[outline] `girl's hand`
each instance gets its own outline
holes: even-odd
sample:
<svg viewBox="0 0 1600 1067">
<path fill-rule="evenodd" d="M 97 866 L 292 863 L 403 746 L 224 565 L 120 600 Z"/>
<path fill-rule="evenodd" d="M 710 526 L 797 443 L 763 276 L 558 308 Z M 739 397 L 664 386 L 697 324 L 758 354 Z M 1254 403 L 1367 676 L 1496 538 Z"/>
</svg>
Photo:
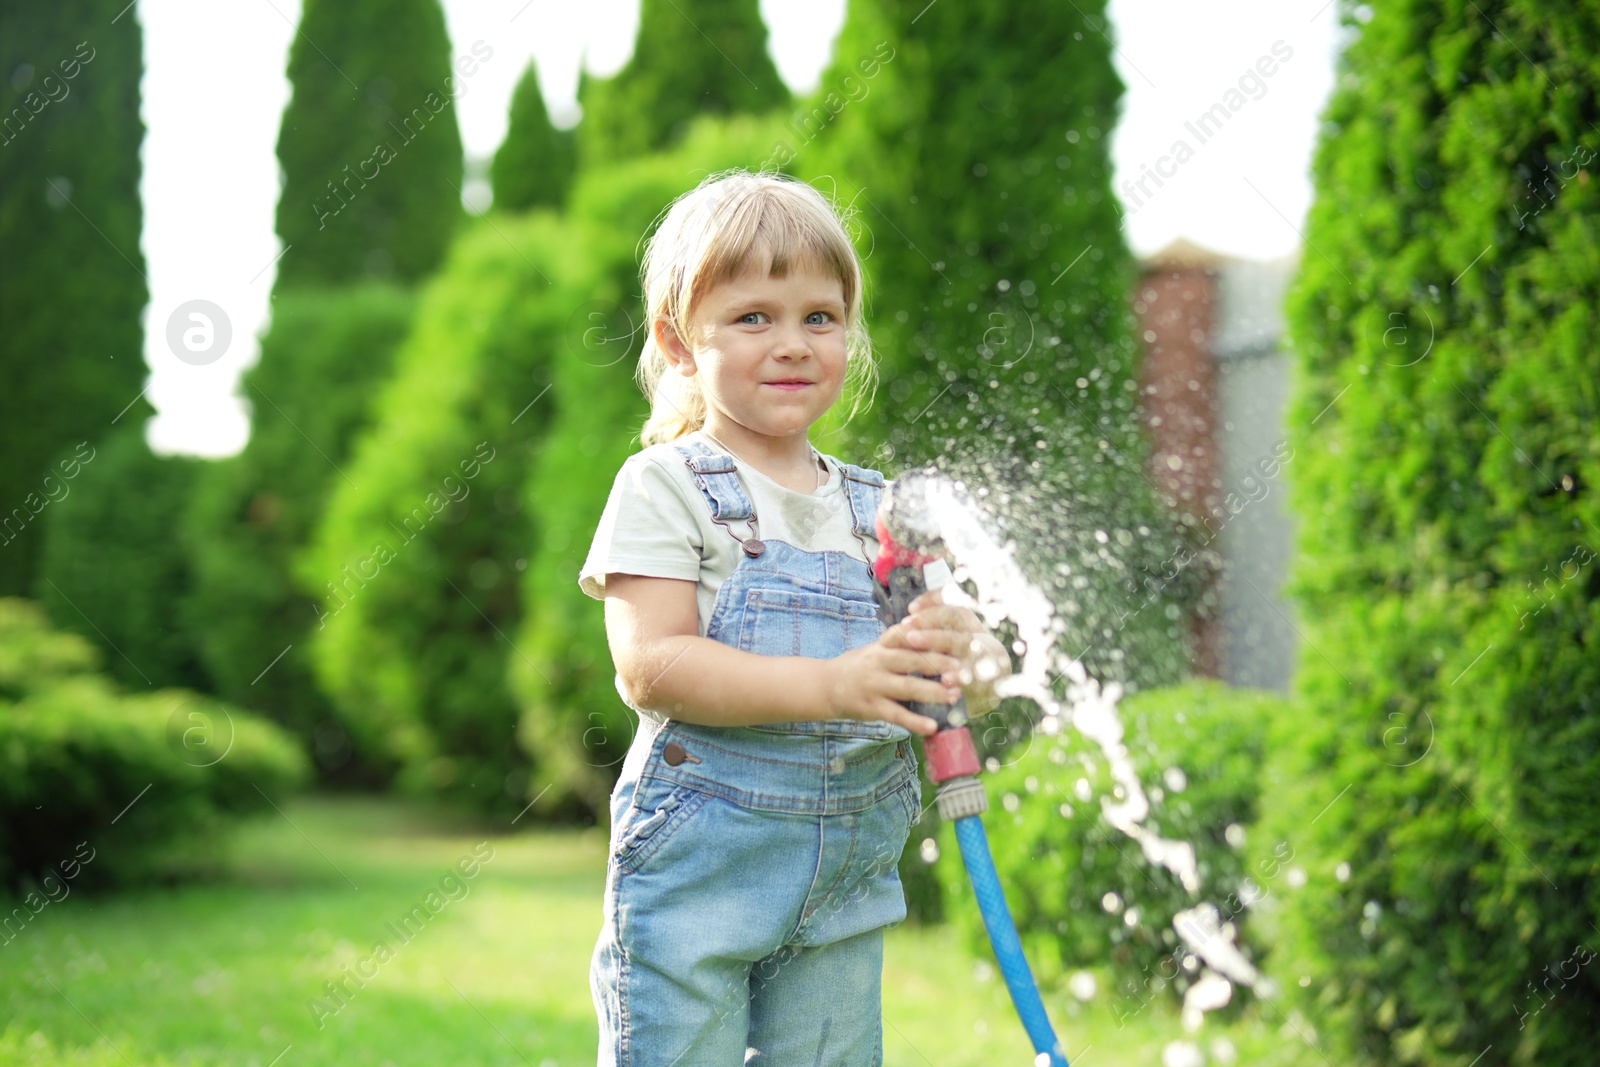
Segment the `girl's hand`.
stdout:
<svg viewBox="0 0 1600 1067">
<path fill-rule="evenodd" d="M 863 721 L 884 720 L 926 736 L 938 730 L 934 719 L 909 711 L 900 701 L 954 704 L 961 694 L 954 681 L 943 683 L 935 678 L 956 679 L 963 665 L 959 659 L 942 651 L 915 647 L 908 639 L 913 631 L 911 618 L 885 629 L 876 641 L 820 663 L 825 698 L 833 716 Z M 933 676 L 920 679 L 916 674 Z"/>
<path fill-rule="evenodd" d="M 912 601 L 909 607 L 907 641 L 912 648 L 942 653 L 958 662 L 956 668 L 941 675 L 941 681 L 948 685 L 960 685 L 967 699 L 969 716 L 982 715 L 993 709 L 999 701 L 994 692 L 995 682 L 1011 673 L 1011 660 L 1004 647 L 990 633 L 975 613 L 965 606 L 944 603 L 945 587 L 924 593 Z M 966 595 L 954 587 L 958 597 Z"/>
</svg>

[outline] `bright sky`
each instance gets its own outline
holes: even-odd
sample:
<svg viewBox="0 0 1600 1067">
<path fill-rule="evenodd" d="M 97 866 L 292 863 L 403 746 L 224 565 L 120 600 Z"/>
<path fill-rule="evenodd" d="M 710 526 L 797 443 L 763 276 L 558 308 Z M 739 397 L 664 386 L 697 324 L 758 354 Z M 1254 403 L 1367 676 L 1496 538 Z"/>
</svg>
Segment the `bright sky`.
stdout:
<svg viewBox="0 0 1600 1067">
<path fill-rule="evenodd" d="M 289 90 L 283 74 L 300 0 L 263 0 L 229 4 L 191 0 L 138 0 L 147 56 L 141 108 L 147 131 L 143 152 L 144 251 L 152 297 L 146 313 L 146 358 L 152 370 L 147 396 L 158 410 L 147 435 L 155 450 L 225 456 L 243 448 L 249 433 L 248 407 L 235 394 L 240 373 L 257 360 L 280 243 L 273 230 L 277 191 L 276 137 Z M 1307 174 L 1318 116 L 1331 86 L 1338 6 L 1323 0 L 1111 0 L 1109 33 L 1119 44 L 1115 61 L 1128 90 L 1111 144 L 1129 244 L 1145 255 L 1181 236 L 1219 251 L 1255 259 L 1292 252 L 1311 193 Z M 505 134 L 510 93 L 531 58 L 538 63 L 541 87 L 558 125 L 577 121 L 575 94 L 580 63 L 599 75 L 613 72 L 627 60 L 638 25 L 637 0 L 443 0 L 455 56 L 467 53 L 478 40 L 493 49 L 456 101 L 467 157 L 490 157 Z M 842 20 L 845 0 L 761 0 L 776 66 L 796 92 L 815 88 Z M 168 325 L 181 305 L 208 300 L 228 316 L 233 338 L 220 358 L 199 364 L 178 359 L 168 343 Z M 1202 128 L 1199 117 L 1218 104 L 1227 119 Z"/>
</svg>

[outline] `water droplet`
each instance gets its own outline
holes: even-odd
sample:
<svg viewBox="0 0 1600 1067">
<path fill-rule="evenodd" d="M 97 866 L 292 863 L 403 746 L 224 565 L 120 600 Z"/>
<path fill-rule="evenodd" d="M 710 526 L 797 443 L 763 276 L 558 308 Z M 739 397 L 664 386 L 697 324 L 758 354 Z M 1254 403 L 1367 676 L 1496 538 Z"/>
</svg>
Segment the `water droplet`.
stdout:
<svg viewBox="0 0 1600 1067">
<path fill-rule="evenodd" d="M 1164 1048 L 1162 1054 L 1162 1061 L 1163 1067 L 1202 1067 L 1204 1058 L 1199 1048 L 1191 1042 L 1185 1041 L 1173 1041 Z"/>
</svg>

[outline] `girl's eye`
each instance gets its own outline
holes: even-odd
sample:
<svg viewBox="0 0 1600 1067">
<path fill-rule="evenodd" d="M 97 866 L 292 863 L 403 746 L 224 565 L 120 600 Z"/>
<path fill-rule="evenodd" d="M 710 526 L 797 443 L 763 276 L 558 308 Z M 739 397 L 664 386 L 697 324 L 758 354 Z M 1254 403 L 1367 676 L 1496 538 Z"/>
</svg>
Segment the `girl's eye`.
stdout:
<svg viewBox="0 0 1600 1067">
<path fill-rule="evenodd" d="M 737 321 L 742 324 L 748 324 L 752 325 L 759 324 L 764 317 L 764 313 L 753 311 L 742 314 Z"/>
<path fill-rule="evenodd" d="M 811 325 L 824 325 L 833 320 L 832 314 L 824 311 L 814 311 L 807 316 L 807 323 Z"/>
</svg>

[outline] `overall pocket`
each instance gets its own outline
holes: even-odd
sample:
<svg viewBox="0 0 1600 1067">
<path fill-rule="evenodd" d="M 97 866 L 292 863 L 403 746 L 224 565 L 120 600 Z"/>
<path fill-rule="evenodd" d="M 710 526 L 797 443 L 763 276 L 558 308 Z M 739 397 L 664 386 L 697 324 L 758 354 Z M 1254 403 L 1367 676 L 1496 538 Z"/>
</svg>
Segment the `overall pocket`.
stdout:
<svg viewBox="0 0 1600 1067">
<path fill-rule="evenodd" d="M 792 589 L 761 587 L 746 592 L 738 636 L 739 648 L 762 655 L 791 656 L 828 659 L 875 641 L 884 629 L 875 605 L 868 601 Z"/>
<path fill-rule="evenodd" d="M 621 871 L 635 873 L 673 837 L 676 833 L 709 799 L 709 795 L 691 787 L 681 785 L 673 787 L 650 811 L 640 807 L 637 793 L 630 819 L 622 827 L 613 849 L 613 858 Z"/>
</svg>

